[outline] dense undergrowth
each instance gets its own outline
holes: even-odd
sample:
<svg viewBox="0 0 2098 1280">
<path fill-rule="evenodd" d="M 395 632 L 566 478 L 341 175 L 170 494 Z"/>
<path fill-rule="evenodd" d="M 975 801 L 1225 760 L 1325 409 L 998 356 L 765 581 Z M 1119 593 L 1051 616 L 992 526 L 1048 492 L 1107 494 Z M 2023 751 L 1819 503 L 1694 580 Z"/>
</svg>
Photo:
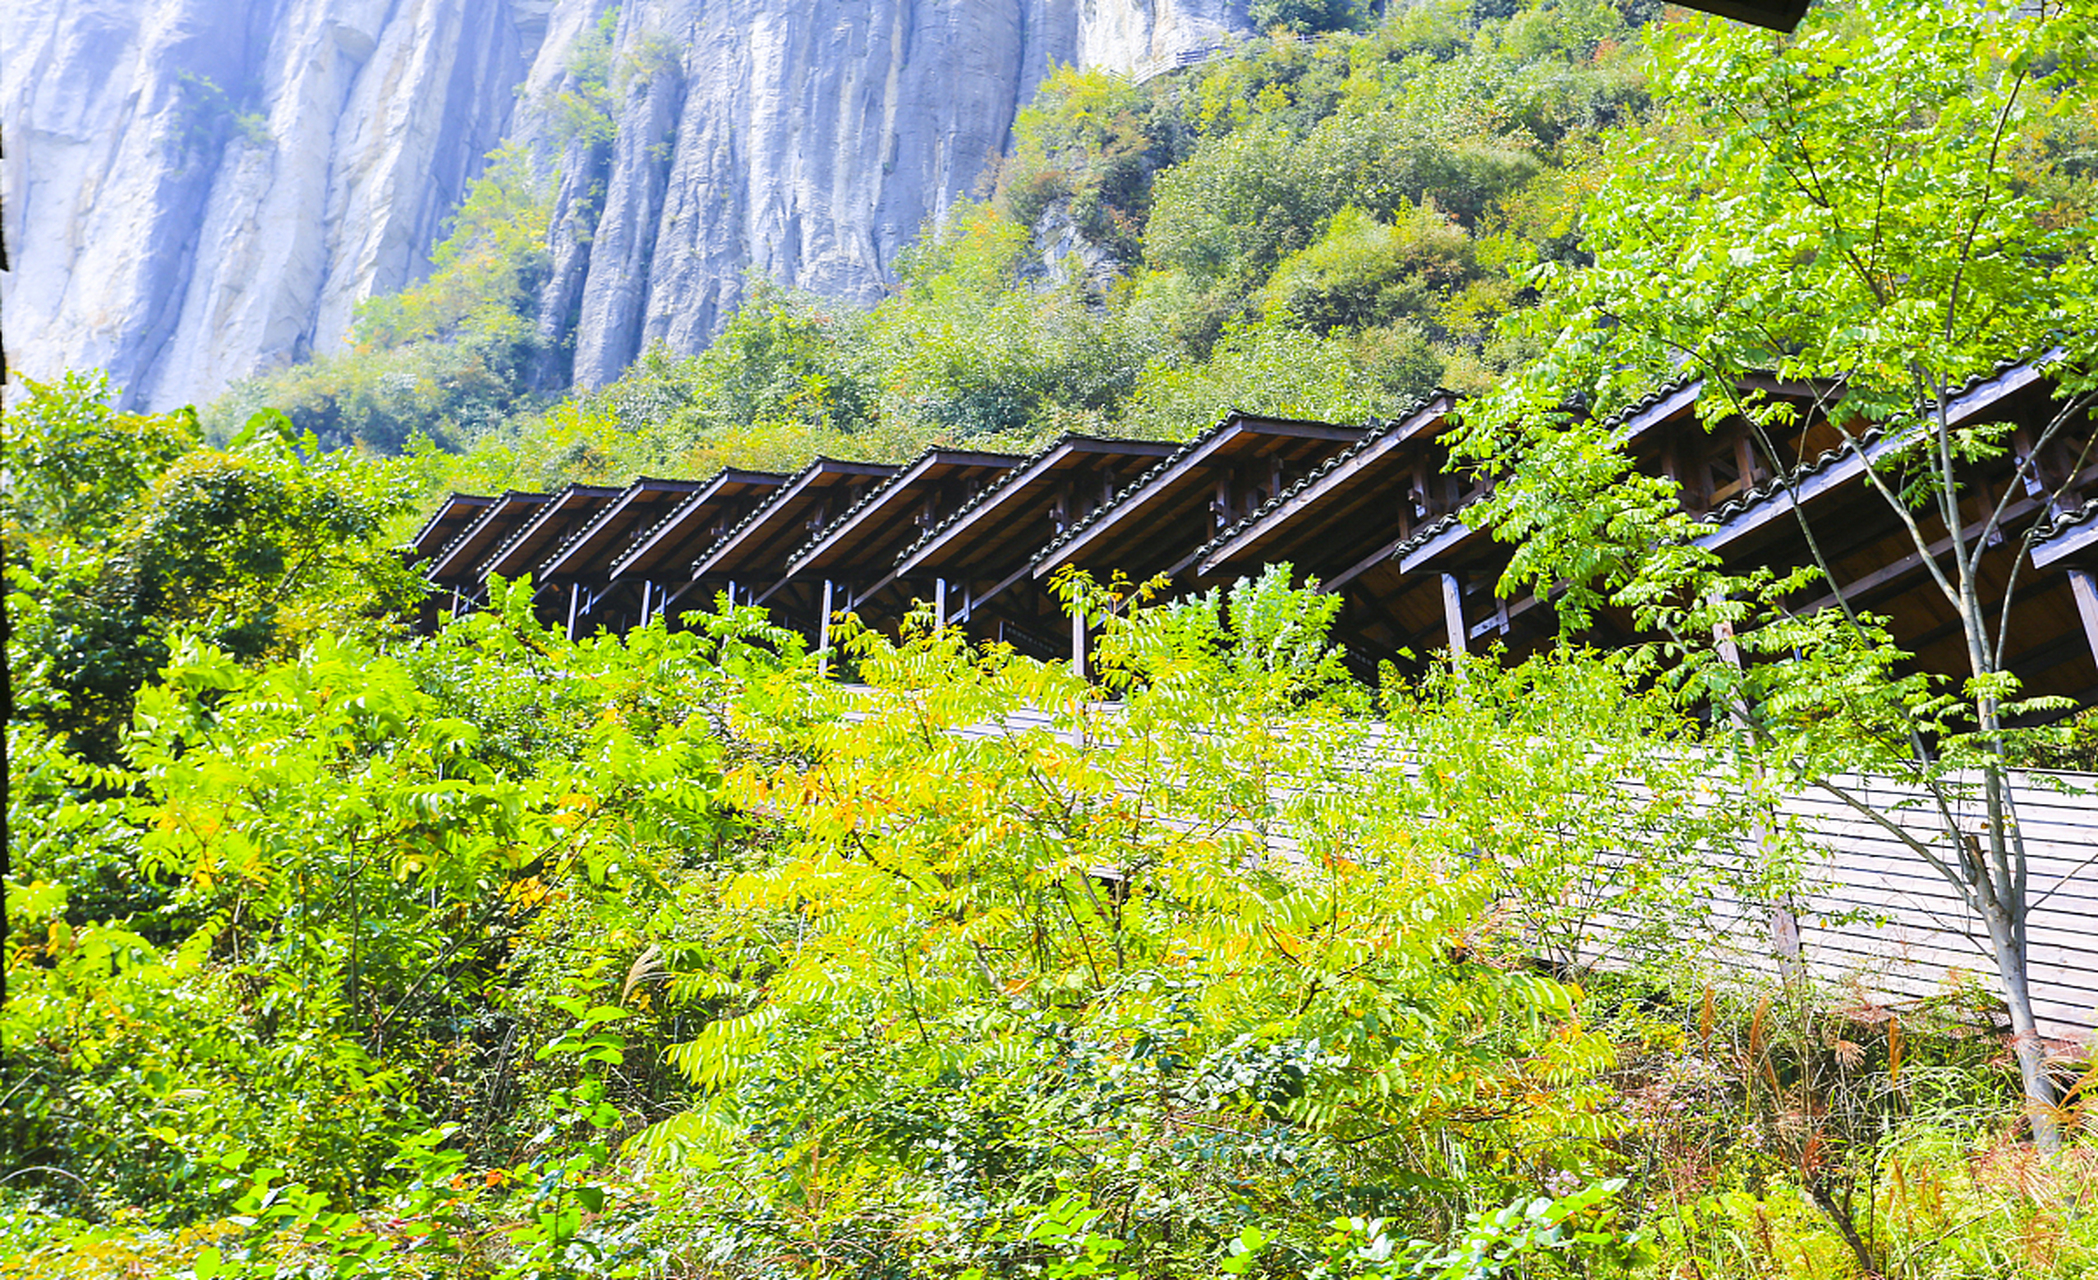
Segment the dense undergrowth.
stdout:
<svg viewBox="0 0 2098 1280">
<path fill-rule="evenodd" d="M 2089 1062 L 2066 1048 L 2050 1064 L 2064 1149 L 2043 1153 L 1986 982 L 1898 1005 L 1713 947 L 1712 890 L 1765 902 L 1811 891 L 1816 850 L 1772 818 L 1768 795 L 1802 773 L 1900 761 L 1916 707 L 1959 750 L 2088 769 L 2096 719 L 1976 737 L 1882 637 L 1787 613 L 1771 576 L 1691 578 L 1675 492 L 1631 485 L 1621 453 L 1571 427 L 1548 376 L 1609 356 L 1591 382 L 1622 398 L 1666 360 L 1580 347 L 1611 280 L 1662 290 L 1667 273 L 1612 268 L 1503 327 L 1527 261 L 1581 262 L 1571 211 L 1648 152 L 1583 158 L 1644 108 L 1635 33 L 1616 9 L 1570 3 L 1481 18 L 1429 4 L 1346 25 L 1347 6 L 1274 0 L 1275 36 L 1192 74 L 1133 84 L 1064 72 L 1022 124 L 994 189 L 914 253 L 897 294 L 867 315 L 762 288 L 710 352 L 654 353 L 605 390 L 547 404 L 528 389 L 547 356 L 522 320 L 547 216 L 530 156 L 497 162 L 426 287 L 366 309 L 360 354 L 254 384 L 205 414 L 123 415 L 95 378 L 31 388 L 7 416 L 8 924 L 0 1118 L 0 1275 L 1765 1277 L 2085 1275 L 2098 1264 L 2098 1149 L 2088 1127 Z M 495 583 L 490 608 L 417 639 L 401 621 L 423 589 L 390 546 L 426 490 L 798 461 L 819 448 L 896 458 L 932 440 L 1021 441 L 1069 426 L 1180 436 L 1230 404 L 1343 418 L 1375 413 L 1435 381 L 1477 385 L 1530 345 L 1553 350 L 1510 394 L 1539 398 L 1521 484 L 1504 485 L 1531 573 L 1567 579 L 1563 608 L 1643 608 L 1682 624 L 1610 654 L 1566 646 L 1518 664 L 1487 656 L 1363 686 L 1326 639 L 1337 603 L 1276 568 L 1227 592 L 1174 602 L 1073 577 L 1061 585 L 1097 628 L 1095 680 L 948 634 L 850 632 L 827 668 L 758 610 L 722 608 L 578 643 L 533 621 L 524 584 Z M 2019 202 L 1985 245 L 1990 284 L 2054 325 L 2088 314 L 2089 97 L 2060 96 L 2006 154 Z M 1971 75 L 1972 13 L 1904 29 L 1961 69 L 1886 98 L 1917 152 L 1974 131 L 1913 102 Z M 591 44 L 569 106 L 578 140 L 602 133 L 605 86 L 638 73 Z M 1840 81 L 1920 66 L 1857 40 L 1818 44 Z M 1941 145 L 1921 194 L 1955 206 L 1974 169 Z M 1960 335 L 1959 362 L 1986 368 L 2004 338 L 2001 307 Z M 1068 223 L 1097 255 L 1044 263 L 1037 228 Z M 1817 254 L 1758 242 L 1762 272 L 1817 270 Z M 1687 282 L 1730 299 L 1724 245 Z M 1647 203 L 1616 223 L 1617 242 L 1664 225 Z M 1712 139 L 1678 112 L 1675 161 Z M 1754 663 L 1698 643 L 1718 619 Z M 1764 65 L 1738 41 L 1721 69 Z"/>
<path fill-rule="evenodd" d="M 1070 580 L 1100 630 L 1096 681 L 945 633 L 850 634 L 839 657 L 857 684 L 824 677 L 800 638 L 744 607 L 575 643 L 533 621 L 522 583 L 432 638 L 412 639 L 333 574 L 386 561 L 368 523 L 210 521 L 183 543 L 184 611 L 140 615 L 149 650 L 101 667 L 56 643 L 54 574 L 136 609 L 146 533 L 195 501 L 197 477 L 247 477 L 234 494 L 358 512 L 393 467 L 256 430 L 228 452 L 195 447 L 185 418 L 137 419 L 81 385 L 45 391 L 10 427 L 19 446 L 122 463 L 18 494 L 9 531 L 17 719 L 11 722 L 2 1275 L 956 1276 L 2077 1275 L 2098 1256 L 2079 1069 L 2064 1062 L 2066 1150 L 2041 1158 L 2024 1141 L 2016 1077 L 1972 990 L 1905 1006 L 1792 983 L 1710 952 L 1709 888 L 1772 899 L 1815 875 L 1808 849 L 1744 836 L 1767 812 L 1761 763 L 1638 677 L 1633 659 L 1574 650 L 1363 687 L 1325 639 L 1335 600 L 1293 588 L 1285 567 L 1222 594 L 1164 604 Z"/>
</svg>

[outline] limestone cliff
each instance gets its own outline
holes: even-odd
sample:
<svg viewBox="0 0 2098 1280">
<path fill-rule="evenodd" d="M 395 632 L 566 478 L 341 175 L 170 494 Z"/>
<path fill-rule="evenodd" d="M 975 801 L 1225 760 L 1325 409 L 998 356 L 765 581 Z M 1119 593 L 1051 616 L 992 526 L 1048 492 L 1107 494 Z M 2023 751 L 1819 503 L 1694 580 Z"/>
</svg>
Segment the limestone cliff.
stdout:
<svg viewBox="0 0 2098 1280">
<path fill-rule="evenodd" d="M 17 0 L 0 64 L 0 115 L 7 127 L 0 185 L 11 264 L 0 306 L 10 364 L 35 378 L 69 366 L 107 368 L 133 405 L 158 407 L 209 398 L 238 377 L 341 346 L 357 302 L 419 279 L 447 216 L 491 149 L 507 138 L 537 151 L 560 182 L 551 274 L 540 300 L 540 323 L 557 353 L 546 377 L 594 385 L 615 376 L 650 339 L 697 350 L 739 298 L 748 269 L 839 299 L 876 298 L 900 249 L 978 180 L 1041 77 L 1059 61 L 1141 74 L 1246 31 L 1242 0 L 630 0 L 615 20 L 614 54 L 645 73 L 621 76 L 612 140 L 559 143 L 548 106 L 608 0 Z"/>
</svg>

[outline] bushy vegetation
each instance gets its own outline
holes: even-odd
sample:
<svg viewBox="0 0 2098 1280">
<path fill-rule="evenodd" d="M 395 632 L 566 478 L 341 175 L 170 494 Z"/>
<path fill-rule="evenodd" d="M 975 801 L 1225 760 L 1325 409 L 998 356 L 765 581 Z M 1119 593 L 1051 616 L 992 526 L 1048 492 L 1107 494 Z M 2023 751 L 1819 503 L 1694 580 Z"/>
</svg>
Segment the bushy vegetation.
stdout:
<svg viewBox="0 0 2098 1280">
<path fill-rule="evenodd" d="M 194 413 L 147 415 L 116 412 L 106 378 L 70 374 L 54 385 L 24 381 L 25 396 L 6 415 L 5 440 L 12 482 L 5 513 L 13 715 L 70 739 L 74 750 L 96 765 L 112 763 L 133 697 L 166 661 L 181 635 L 200 637 L 240 659 L 261 659 L 293 653 L 319 633 L 385 634 L 424 588 L 406 565 L 376 539 L 412 502 L 392 468 L 349 451 L 324 452 L 312 435 L 297 436 L 280 412 L 259 413 L 224 449 L 206 448 Z"/>
<path fill-rule="evenodd" d="M 418 640 L 360 626 L 308 632 L 299 648 L 232 653 L 206 627 L 170 628 L 164 661 L 92 761 L 80 733 L 29 719 L 11 725 L 6 1238 L 0 1268 L 17 1275 L 1299 1275 L 1409 1277 L 1725 1274 L 2071 1275 L 2098 1255 L 2081 1202 L 2098 1159 L 2069 1100 L 2066 1151 L 2040 1162 L 2020 1143 L 2017 1077 L 1959 1003 L 1893 1010 L 1711 963 L 1712 892 L 1775 898 L 1812 864 L 1747 834 L 1767 808 L 1764 767 L 1640 675 L 1636 660 L 1572 650 L 1361 686 L 1326 637 L 1336 601 L 1293 586 L 1286 565 L 1226 592 L 1162 604 L 1066 579 L 1099 630 L 1095 680 L 946 633 L 844 633 L 854 688 L 823 677 L 799 637 L 740 607 L 574 643 L 532 619 L 525 585 L 498 584 L 492 607 Z M 149 445 L 135 456 L 149 492 L 188 469 Z M 333 553 L 351 561 L 377 544 L 352 530 Z"/>
<path fill-rule="evenodd" d="M 1060 72 L 1025 121 L 995 187 L 908 256 L 894 297 L 865 313 L 762 286 L 703 354 L 653 352 L 604 390 L 535 404 L 518 376 L 549 205 L 520 158 L 493 164 L 427 283 L 361 314 L 363 352 L 254 384 L 208 414 L 122 415 L 98 378 L 30 387 L 6 418 L 9 725 L 0 1275 L 939 1277 L 1998 1277 L 2098 1270 L 2089 1063 L 2022 1052 L 1974 989 L 1892 1006 L 1717 944 L 1723 911 L 1811 892 L 1816 852 L 1771 815 L 1776 789 L 1902 761 L 1920 723 L 1942 749 L 1919 772 L 2089 760 L 2093 720 L 2029 732 L 1983 722 L 2016 689 L 1986 671 L 1955 697 L 1901 672 L 1872 619 L 1786 613 L 1787 579 L 1729 576 L 1691 552 L 1674 492 L 1637 481 L 1596 415 L 1678 368 L 1845 353 L 1882 407 L 1918 365 L 1951 382 L 2030 321 L 2070 341 L 2092 294 L 2081 10 L 2029 58 L 1963 8 L 1809 28 L 1810 72 L 1772 71 L 1767 46 L 1714 30 L 1646 65 L 1623 11 L 1573 0 L 1494 16 L 1445 6 L 1260 5 L 1270 36 L 1192 73 L 1134 83 Z M 1467 422 L 1472 452 L 1504 477 L 1488 511 L 1571 625 L 1603 607 L 1637 614 L 1649 643 L 1444 661 L 1365 685 L 1328 638 L 1337 605 L 1282 567 L 1189 600 L 1068 575 L 1057 586 L 1095 629 L 1092 678 L 912 620 L 899 634 L 845 627 L 827 666 L 758 610 L 727 605 L 577 642 L 533 619 L 528 584 L 493 583 L 488 609 L 412 637 L 420 588 L 390 545 L 422 490 L 797 463 L 819 449 L 899 458 L 933 440 L 1020 444 L 1069 426 L 1178 437 L 1235 405 L 1342 419 L 1386 412 L 1437 381 L 1479 385 L 1523 357 Z M 1904 146 L 1855 151 L 1827 190 L 1782 182 L 1788 123 L 1880 129 Z M 1873 274 L 1830 220 L 1879 163 L 1908 183 Z M 1930 306 L 1944 244 L 1975 253 L 1989 305 L 1946 339 Z M 602 89 L 616 76 L 602 29 L 579 56 L 570 144 L 602 145 Z M 1746 86 L 1775 107 L 1742 139 L 1706 95 Z M 2000 160 L 2017 181 L 1995 221 L 1955 217 Z M 1658 172 L 1721 208 L 1703 219 L 1637 184 Z M 2008 82 L 2047 91 L 2029 118 L 2001 106 Z M 1661 71 L 1659 115 L 1646 116 L 1641 65 Z"/>
</svg>

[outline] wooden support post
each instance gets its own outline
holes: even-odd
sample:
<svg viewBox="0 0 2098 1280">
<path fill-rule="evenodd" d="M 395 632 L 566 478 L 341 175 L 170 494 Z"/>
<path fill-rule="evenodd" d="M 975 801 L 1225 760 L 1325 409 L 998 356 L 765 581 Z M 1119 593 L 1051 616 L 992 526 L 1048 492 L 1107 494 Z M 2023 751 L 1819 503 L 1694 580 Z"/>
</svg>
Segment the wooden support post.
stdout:
<svg viewBox="0 0 2098 1280">
<path fill-rule="evenodd" d="M 944 630 L 947 625 L 947 583 L 944 576 L 935 579 L 934 621 L 935 631 Z"/>
<path fill-rule="evenodd" d="M 830 633 L 834 586 L 832 580 L 825 578 L 822 583 L 821 602 L 821 615 L 819 623 L 818 650 L 827 650 L 830 642 Z M 828 661 L 827 654 L 819 654 L 818 665 L 819 677 L 827 673 Z"/>
<path fill-rule="evenodd" d="M 726 594 L 729 604 L 733 607 L 737 602 L 737 585 L 734 580 L 730 580 L 726 585 Z"/>
<path fill-rule="evenodd" d="M 2094 661 L 2098 661 L 2098 575 L 2085 568 L 2070 568 L 2067 572 L 2080 617 Z"/>
<path fill-rule="evenodd" d="M 641 601 L 639 617 L 639 627 L 644 628 L 649 624 L 652 584 L 645 578 L 641 583 Z"/>
<path fill-rule="evenodd" d="M 571 643 L 576 637 L 577 622 L 581 591 L 580 582 L 572 583 L 567 619 L 566 634 Z"/>
<path fill-rule="evenodd" d="M 1083 604 L 1074 600 L 1072 616 L 1072 672 L 1082 679 L 1086 677 L 1087 646 L 1087 629 Z"/>
<path fill-rule="evenodd" d="M 1467 629 L 1464 616 L 1461 581 L 1456 574 L 1444 572 L 1440 575 L 1444 609 L 1446 617 L 1447 637 L 1449 652 L 1453 658 L 1465 652 L 1466 648 Z"/>
<path fill-rule="evenodd" d="M 1742 670 L 1744 666 L 1731 622 L 1721 621 L 1714 624 L 1712 631 L 1716 649 L 1722 660 L 1737 671 Z M 1746 708 L 1737 696 L 1726 710 L 1737 728 L 1747 728 Z M 1715 594 L 1709 602 L 1716 606 L 1722 598 Z"/>
</svg>

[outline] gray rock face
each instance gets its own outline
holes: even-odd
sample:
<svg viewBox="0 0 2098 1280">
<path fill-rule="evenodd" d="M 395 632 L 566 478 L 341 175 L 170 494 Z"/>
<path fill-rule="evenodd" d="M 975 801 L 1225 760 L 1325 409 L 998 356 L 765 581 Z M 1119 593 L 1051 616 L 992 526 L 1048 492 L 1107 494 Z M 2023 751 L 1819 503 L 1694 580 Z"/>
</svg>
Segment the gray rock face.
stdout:
<svg viewBox="0 0 2098 1280">
<path fill-rule="evenodd" d="M 571 53 L 607 8 L 606 0 L 17 0 L 0 64 L 0 113 L 10 123 L 0 178 L 11 267 L 0 303 L 10 365 L 40 379 L 72 366 L 106 368 L 134 407 L 206 400 L 240 377 L 342 347 L 359 301 L 414 283 L 484 155 L 505 138 L 528 146 L 559 179 L 551 271 L 538 320 L 558 352 L 541 381 L 595 386 L 616 376 L 650 340 L 697 351 L 736 305 L 751 270 L 834 298 L 871 302 L 891 278 L 895 254 L 974 186 L 1005 141 L 1014 113 L 1056 62 L 1143 74 L 1246 32 L 1242 0 L 629 0 L 616 21 L 616 136 L 561 144 L 547 104 L 568 79 Z"/>
</svg>

